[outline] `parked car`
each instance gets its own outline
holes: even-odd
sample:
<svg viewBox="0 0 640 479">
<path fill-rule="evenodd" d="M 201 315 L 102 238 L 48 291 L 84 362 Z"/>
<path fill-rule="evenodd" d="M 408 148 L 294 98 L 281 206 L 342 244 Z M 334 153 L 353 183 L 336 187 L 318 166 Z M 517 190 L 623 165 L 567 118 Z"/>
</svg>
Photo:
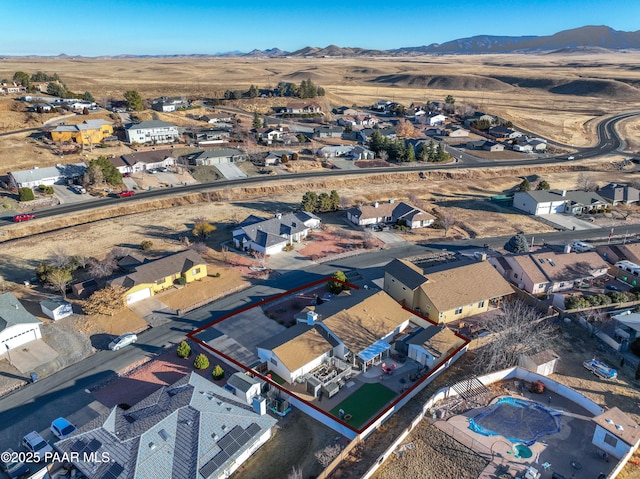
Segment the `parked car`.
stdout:
<svg viewBox="0 0 640 479">
<path fill-rule="evenodd" d="M 612 284 L 607 284 L 605 288 L 608 290 L 613 291 L 620 291 L 620 288 Z"/>
<path fill-rule="evenodd" d="M 52 422 L 50 428 L 51 432 L 59 439 L 63 439 L 69 436 L 78 429 L 66 419 L 62 417 L 59 417 Z"/>
<path fill-rule="evenodd" d="M 123 177 L 127 178 L 131 177 L 131 173 L 129 172 L 125 172 L 123 175 Z"/>
<path fill-rule="evenodd" d="M 40 459 L 44 459 L 44 454 L 53 452 L 52 446 L 39 434 L 34 430 L 23 437 L 22 441 L 25 447 L 30 451 L 37 455 Z"/>
<path fill-rule="evenodd" d="M 35 218 L 35 215 L 33 214 L 18 214 L 13 217 L 13 221 L 16 222 L 21 222 L 31 220 Z"/>
<path fill-rule="evenodd" d="M 116 351 L 124 347 L 137 341 L 137 335 L 133 333 L 126 333 L 116 338 L 109 343 L 108 348 L 111 350 Z"/>
<path fill-rule="evenodd" d="M 129 190 L 127 190 L 120 193 L 119 192 L 119 196 L 120 198 L 129 197 L 135 195 L 135 191 Z"/>
<path fill-rule="evenodd" d="M 70 188 L 73 191 L 78 194 L 83 194 L 87 193 L 86 189 L 83 186 L 79 185 L 71 185 Z"/>
<path fill-rule="evenodd" d="M 10 460 L 10 459 L 15 457 L 15 452 L 11 449 L 7 449 L 2 455 L 3 460 L 0 460 L 0 465 L 2 469 L 10 479 L 19 479 L 24 477 L 31 471 L 28 465 L 18 460 L 14 461 Z"/>
<path fill-rule="evenodd" d="M 567 160 L 573 160 L 575 159 L 574 156 L 569 156 L 568 155 Z"/>
</svg>

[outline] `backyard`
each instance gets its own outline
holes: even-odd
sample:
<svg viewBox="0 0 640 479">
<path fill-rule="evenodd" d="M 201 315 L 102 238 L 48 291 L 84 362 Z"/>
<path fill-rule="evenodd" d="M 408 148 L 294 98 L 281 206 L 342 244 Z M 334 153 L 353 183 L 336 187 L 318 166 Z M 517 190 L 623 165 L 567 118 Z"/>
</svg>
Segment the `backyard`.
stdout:
<svg viewBox="0 0 640 479">
<path fill-rule="evenodd" d="M 367 383 L 358 389 L 351 395 L 331 410 L 331 414 L 339 418 L 343 414 L 339 411 L 344 411 L 344 416 L 343 420 L 353 427 L 359 429 L 373 418 L 374 414 L 380 410 L 392 400 L 398 394 L 379 383 Z"/>
</svg>

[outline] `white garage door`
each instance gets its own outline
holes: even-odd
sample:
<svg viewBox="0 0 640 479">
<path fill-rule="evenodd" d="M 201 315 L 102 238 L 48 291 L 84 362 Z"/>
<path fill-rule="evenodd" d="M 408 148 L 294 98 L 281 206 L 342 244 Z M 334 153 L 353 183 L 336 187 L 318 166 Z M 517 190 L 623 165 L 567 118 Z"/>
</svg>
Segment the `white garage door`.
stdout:
<svg viewBox="0 0 640 479">
<path fill-rule="evenodd" d="M 136 292 L 126 296 L 126 300 L 127 304 L 131 304 L 142 300 L 150 297 L 151 295 L 151 290 L 148 288 Z"/>
<path fill-rule="evenodd" d="M 38 339 L 36 328 L 33 328 L 22 332 L 13 336 L 2 341 L 1 347 L 0 354 L 5 353 L 7 349 L 13 349 L 31 341 Z"/>
</svg>

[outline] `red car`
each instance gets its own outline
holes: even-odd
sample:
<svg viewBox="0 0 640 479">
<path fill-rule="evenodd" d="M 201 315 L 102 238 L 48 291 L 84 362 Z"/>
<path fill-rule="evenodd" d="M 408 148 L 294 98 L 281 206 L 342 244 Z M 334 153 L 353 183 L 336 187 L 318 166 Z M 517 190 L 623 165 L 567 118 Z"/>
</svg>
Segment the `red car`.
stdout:
<svg viewBox="0 0 640 479">
<path fill-rule="evenodd" d="M 35 218 L 35 215 L 33 214 L 18 214 L 13 217 L 13 221 L 16 222 L 21 222 L 31 220 Z"/>
<path fill-rule="evenodd" d="M 121 198 L 133 196 L 135 193 L 135 191 L 129 190 L 128 190 L 120 193 L 119 196 Z"/>
</svg>

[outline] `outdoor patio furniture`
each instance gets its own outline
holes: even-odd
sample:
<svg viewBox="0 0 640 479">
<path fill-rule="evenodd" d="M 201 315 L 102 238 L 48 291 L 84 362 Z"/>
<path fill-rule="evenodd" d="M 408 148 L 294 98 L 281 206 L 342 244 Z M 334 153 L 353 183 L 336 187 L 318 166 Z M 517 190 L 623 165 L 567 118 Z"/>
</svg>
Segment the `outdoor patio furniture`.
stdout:
<svg viewBox="0 0 640 479">
<path fill-rule="evenodd" d="M 542 466 L 546 472 L 551 466 L 552 465 L 548 462 L 546 462 L 542 464 Z"/>
</svg>

